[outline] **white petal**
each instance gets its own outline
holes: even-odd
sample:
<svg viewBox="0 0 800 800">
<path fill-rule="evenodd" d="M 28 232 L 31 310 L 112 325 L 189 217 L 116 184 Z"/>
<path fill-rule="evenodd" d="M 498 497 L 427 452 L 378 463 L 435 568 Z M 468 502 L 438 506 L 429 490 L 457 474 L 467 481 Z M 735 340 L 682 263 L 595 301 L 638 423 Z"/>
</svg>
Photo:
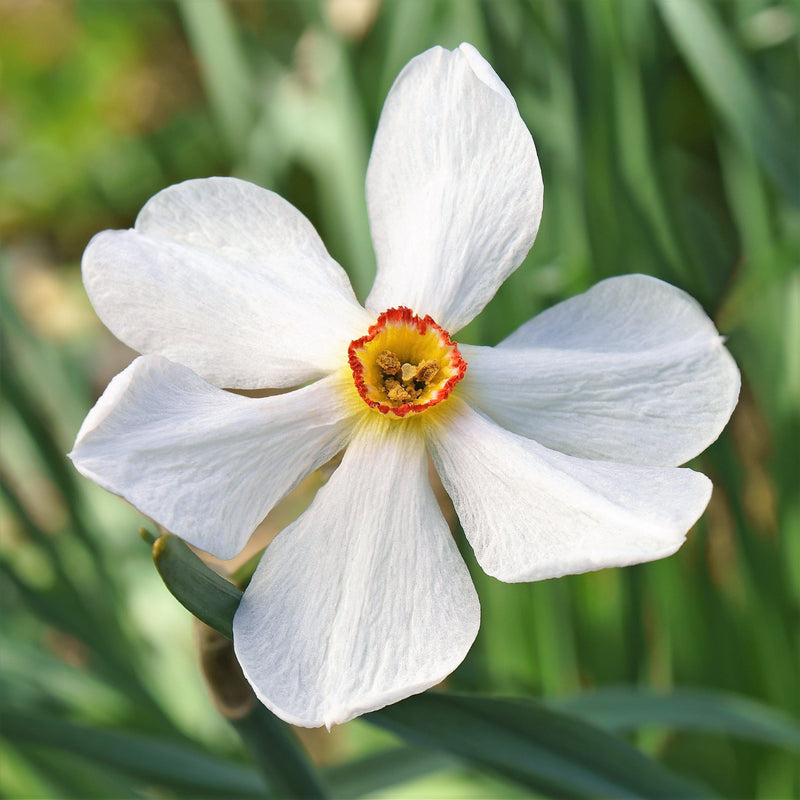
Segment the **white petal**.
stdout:
<svg viewBox="0 0 800 800">
<path fill-rule="evenodd" d="M 462 661 L 476 635 L 480 619 L 477 595 L 430 488 L 424 444 L 403 421 L 376 419 L 362 428 L 348 447 L 342 463 L 306 513 L 273 540 L 246 591 L 234 620 L 234 645 L 243 670 L 262 702 L 283 719 L 296 725 L 330 727 L 423 690 L 441 681 Z"/>
<path fill-rule="evenodd" d="M 386 100 L 375 139 L 367 176 L 367 201 L 379 272 L 366 306 L 378 313 L 392 306 L 405 305 L 419 314 L 429 314 L 451 334 L 469 322 L 489 301 L 505 278 L 518 266 L 533 243 L 541 217 L 543 186 L 534 143 L 507 88 L 473 46 L 464 44 L 453 52 L 436 47 L 413 59 L 398 76 Z"/>
<path fill-rule="evenodd" d="M 327 253 L 315 230 L 300 212 L 278 196 L 245 181 L 229 178 L 210 178 L 177 184 L 154 196 L 139 213 L 134 230 L 101 232 L 91 241 L 84 254 L 82 268 L 87 291 L 100 318 L 119 339 L 140 352 L 160 354 L 186 366 L 217 386 L 252 388 L 296 385 L 330 372 L 345 361 L 348 342 L 362 334 L 374 319 L 358 306 L 344 272 Z"/>
<path fill-rule="evenodd" d="M 108 490 L 122 496 L 149 517 L 187 541 L 224 559 L 236 556 L 267 512 L 309 473 L 336 454 L 351 435 L 357 408 L 342 399 L 345 395 L 336 375 L 284 395 L 256 399 L 238 396 L 213 387 L 185 368 L 156 355 L 137 358 L 127 369 L 115 377 L 81 426 L 71 458 L 80 472 Z"/>
<path fill-rule="evenodd" d="M 496 348 L 459 346 L 469 366 L 461 388 L 470 402 L 505 427 L 558 451 L 581 457 L 646 465 L 677 466 L 696 456 L 718 437 L 736 405 L 740 383 L 739 371 L 710 319 L 689 295 L 665 283 L 641 274 L 605 280 L 583 294 L 561 303 L 529 321 Z"/>
<path fill-rule="evenodd" d="M 533 441 L 508 432 L 459 401 L 451 399 L 453 413 L 429 428 L 429 447 L 435 465 L 481 566 L 487 573 L 507 582 L 537 580 L 657 559 L 675 553 L 710 499 L 711 483 L 705 476 L 687 469 L 643 467 L 579 459 L 551 451 Z"/>
</svg>

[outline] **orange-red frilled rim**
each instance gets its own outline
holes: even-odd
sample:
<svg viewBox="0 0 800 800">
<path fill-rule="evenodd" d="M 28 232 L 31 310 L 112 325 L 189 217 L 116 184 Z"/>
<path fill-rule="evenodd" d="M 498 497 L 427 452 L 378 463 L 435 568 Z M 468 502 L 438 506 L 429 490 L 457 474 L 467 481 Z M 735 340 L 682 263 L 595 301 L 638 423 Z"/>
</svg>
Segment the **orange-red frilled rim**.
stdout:
<svg viewBox="0 0 800 800">
<path fill-rule="evenodd" d="M 396 307 L 383 312 L 364 336 L 350 343 L 348 354 L 355 385 L 361 398 L 376 411 L 401 417 L 422 412 L 444 401 L 465 374 L 467 365 L 449 334 L 429 316 L 421 318 L 405 307 Z"/>
</svg>

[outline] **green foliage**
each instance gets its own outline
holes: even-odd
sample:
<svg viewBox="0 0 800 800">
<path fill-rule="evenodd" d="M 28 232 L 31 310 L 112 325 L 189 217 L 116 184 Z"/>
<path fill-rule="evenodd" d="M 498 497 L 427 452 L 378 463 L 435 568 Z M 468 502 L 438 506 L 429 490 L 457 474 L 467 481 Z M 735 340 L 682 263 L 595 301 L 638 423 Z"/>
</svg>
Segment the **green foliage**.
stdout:
<svg viewBox="0 0 800 800">
<path fill-rule="evenodd" d="M 34 745 L 54 748 L 61 752 L 68 752 L 88 761 L 103 765 L 130 776 L 142 784 L 153 783 L 191 796 L 216 797 L 253 797 L 265 795 L 266 787 L 256 771 L 218 761 L 207 754 L 176 743 L 122 733 L 94 729 L 66 721 L 3 710 L 3 734 L 19 745 Z"/>
<path fill-rule="evenodd" d="M 368 719 L 410 741 L 444 750 L 475 764 L 490 769 L 539 793 L 556 797 L 695 798 L 711 796 L 707 789 L 700 790 L 678 779 L 627 744 L 563 713 L 553 711 L 535 702 L 477 696 L 427 692 L 368 715 Z"/>
<path fill-rule="evenodd" d="M 373 18 L 343 22 L 329 2 L 79 2 L 21 3 L 0 11 L 3 99 L 0 139 L 0 200 L 3 435 L 0 439 L 0 734 L 5 742 L 0 794 L 11 797 L 221 797 L 286 795 L 352 797 L 390 791 L 392 797 L 413 796 L 416 785 L 443 795 L 688 796 L 694 783 L 731 797 L 800 797 L 797 718 L 800 714 L 800 499 L 796 458 L 800 443 L 800 189 L 797 7 L 758 0 L 573 2 L 554 0 L 383 0 Z M 442 693 L 418 696 L 369 717 L 415 748 L 358 721 L 309 744 L 315 759 L 336 762 L 318 775 L 286 729 L 263 709 L 230 725 L 217 716 L 199 676 L 186 614 L 169 594 L 136 534 L 141 517 L 78 476 L 65 458 L 82 418 L 111 375 L 129 359 L 95 320 L 79 285 L 78 260 L 89 237 L 102 228 L 130 226 L 145 199 L 172 182 L 213 174 L 235 174 L 274 189 L 305 212 L 364 297 L 375 269 L 362 190 L 370 142 L 390 82 L 408 59 L 435 43 L 452 47 L 466 39 L 480 48 L 510 88 L 537 144 L 546 184 L 545 217 L 533 252 L 462 338 L 491 345 L 541 309 L 610 275 L 642 271 L 668 280 L 696 295 L 724 333 L 743 374 L 742 397 L 729 429 L 696 464 L 716 483 L 711 506 L 679 554 L 664 562 L 528 585 L 501 585 L 470 564 L 481 597 L 483 622 L 477 642 L 447 687 L 454 692 L 521 694 L 546 704 Z M 157 569 L 172 593 L 198 617 L 227 636 L 239 591 L 173 536 L 160 539 Z M 300 493 L 277 510 L 276 525 L 294 518 L 308 498 Z M 440 782 L 418 783 L 433 772 Z"/>
<path fill-rule="evenodd" d="M 615 731 L 626 731 L 649 725 L 655 725 L 715 733 L 761 742 L 794 751 L 800 751 L 800 725 L 795 721 L 747 698 L 716 692 L 685 689 L 659 693 L 633 687 L 613 687 L 584 693 L 557 703 L 557 707 L 592 721 L 599 726 Z"/>
<path fill-rule="evenodd" d="M 200 620 L 228 638 L 232 638 L 232 620 L 242 594 L 235 586 L 216 573 L 208 569 L 201 560 L 183 541 L 172 535 L 166 535 L 156 539 L 153 548 L 153 560 L 166 586 L 179 602 Z"/>
</svg>

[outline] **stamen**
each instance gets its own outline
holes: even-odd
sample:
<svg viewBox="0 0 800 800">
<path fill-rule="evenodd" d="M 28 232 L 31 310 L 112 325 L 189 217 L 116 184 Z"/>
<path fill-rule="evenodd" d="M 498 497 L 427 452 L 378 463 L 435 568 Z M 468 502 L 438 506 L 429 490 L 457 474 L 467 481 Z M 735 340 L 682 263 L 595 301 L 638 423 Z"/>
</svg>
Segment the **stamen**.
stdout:
<svg viewBox="0 0 800 800">
<path fill-rule="evenodd" d="M 432 359 L 430 360 L 421 362 L 418 367 L 415 380 L 427 384 L 436 377 L 440 369 L 438 362 Z"/>
<path fill-rule="evenodd" d="M 384 414 L 390 413 L 400 417 L 426 410 L 447 398 L 455 386 L 463 377 L 467 366 L 449 335 L 429 317 L 421 318 L 413 314 L 409 309 L 400 307 L 381 314 L 366 336 L 352 342 L 349 349 L 349 359 L 358 393 L 368 405 Z"/>
<path fill-rule="evenodd" d="M 389 400 L 393 403 L 399 405 L 410 402 L 413 398 L 411 394 L 400 384 L 395 380 L 391 378 L 384 381 L 384 389 Z"/>
<path fill-rule="evenodd" d="M 376 360 L 377 364 L 386 375 L 396 375 L 401 369 L 401 364 L 396 355 L 385 349 Z"/>
</svg>

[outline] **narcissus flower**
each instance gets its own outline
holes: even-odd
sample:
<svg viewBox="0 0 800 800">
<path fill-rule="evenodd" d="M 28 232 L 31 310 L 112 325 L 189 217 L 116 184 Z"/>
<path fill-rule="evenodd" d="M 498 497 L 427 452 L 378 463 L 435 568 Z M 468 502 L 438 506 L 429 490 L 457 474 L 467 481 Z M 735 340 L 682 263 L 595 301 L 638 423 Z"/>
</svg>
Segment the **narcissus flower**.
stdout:
<svg viewBox="0 0 800 800">
<path fill-rule="evenodd" d="M 676 288 L 642 274 L 612 278 L 532 319 L 495 348 L 459 345 L 452 337 L 481 310 L 528 252 L 538 229 L 544 192 L 535 147 L 507 88 L 474 48 L 466 44 L 451 52 L 435 47 L 408 63 L 389 93 L 378 127 L 367 175 L 367 204 L 378 264 L 377 277 L 363 309 L 309 222 L 281 197 L 238 179 L 191 180 L 160 192 L 144 206 L 132 230 L 100 232 L 82 259 L 85 285 L 98 314 L 116 336 L 143 354 L 111 382 L 79 431 L 72 458 L 80 471 L 187 541 L 224 559 L 236 555 L 268 511 L 306 476 L 345 448 L 343 460 L 307 510 L 269 544 L 233 622 L 235 651 L 260 700 L 286 721 L 307 726 L 338 723 L 430 687 L 448 675 L 463 659 L 479 629 L 479 600 L 429 483 L 428 455 L 449 495 L 480 566 L 502 581 L 527 581 L 652 560 L 674 553 L 709 500 L 712 485 L 704 475 L 677 467 L 715 441 L 736 403 L 740 376 L 713 325 L 696 302 Z M 303 387 L 266 399 L 240 396 L 223 388 Z"/>
</svg>

